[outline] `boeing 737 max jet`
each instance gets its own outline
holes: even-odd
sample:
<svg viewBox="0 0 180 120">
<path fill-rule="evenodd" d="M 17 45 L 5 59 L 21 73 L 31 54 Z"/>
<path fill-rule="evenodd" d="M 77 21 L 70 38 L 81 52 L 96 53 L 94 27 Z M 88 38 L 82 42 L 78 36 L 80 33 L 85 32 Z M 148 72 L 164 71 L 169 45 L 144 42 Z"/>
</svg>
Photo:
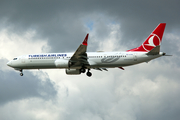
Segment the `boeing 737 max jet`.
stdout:
<svg viewBox="0 0 180 120">
<path fill-rule="evenodd" d="M 116 68 L 116 67 L 124 70 L 124 68 L 122 67 L 138 64 L 144 62 L 148 62 L 151 60 L 165 55 L 165 53 L 161 52 L 160 51 L 160 43 L 161 43 L 166 24 L 167 23 L 160 23 L 156 28 L 149 36 L 142 45 L 136 48 L 132 49 L 122 52 L 119 51 L 115 52 L 86 52 L 87 48 L 88 44 L 87 45 L 88 37 L 89 33 L 87 35 L 82 43 L 74 53 L 45 53 L 35 54 L 23 55 L 15 58 L 7 63 L 7 65 L 15 69 L 16 70 L 20 71 L 20 75 L 23 76 L 23 69 L 52 69 L 56 68 L 61 69 L 65 69 L 67 75 L 75 75 L 87 72 L 86 74 L 90 77 L 93 74 L 89 71 L 92 69 L 100 70 L 100 71 L 104 70 L 107 71 L 107 68 Z"/>
</svg>

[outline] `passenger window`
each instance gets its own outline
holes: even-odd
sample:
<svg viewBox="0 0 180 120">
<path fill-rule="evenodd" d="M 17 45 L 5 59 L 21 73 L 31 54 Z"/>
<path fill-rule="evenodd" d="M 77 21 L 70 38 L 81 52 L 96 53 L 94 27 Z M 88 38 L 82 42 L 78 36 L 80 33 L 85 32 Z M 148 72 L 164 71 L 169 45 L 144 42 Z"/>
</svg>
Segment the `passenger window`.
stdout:
<svg viewBox="0 0 180 120">
<path fill-rule="evenodd" d="M 15 60 L 17 60 L 17 58 L 12 59 Z"/>
</svg>

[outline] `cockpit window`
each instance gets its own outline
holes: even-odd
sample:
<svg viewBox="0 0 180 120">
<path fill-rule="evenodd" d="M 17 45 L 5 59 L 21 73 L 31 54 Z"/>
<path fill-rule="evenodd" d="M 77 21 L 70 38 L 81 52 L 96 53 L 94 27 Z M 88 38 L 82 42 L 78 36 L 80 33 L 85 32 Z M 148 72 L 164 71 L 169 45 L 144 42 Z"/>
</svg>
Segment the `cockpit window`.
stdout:
<svg viewBox="0 0 180 120">
<path fill-rule="evenodd" d="M 12 59 L 15 60 L 17 60 L 17 58 Z"/>
</svg>

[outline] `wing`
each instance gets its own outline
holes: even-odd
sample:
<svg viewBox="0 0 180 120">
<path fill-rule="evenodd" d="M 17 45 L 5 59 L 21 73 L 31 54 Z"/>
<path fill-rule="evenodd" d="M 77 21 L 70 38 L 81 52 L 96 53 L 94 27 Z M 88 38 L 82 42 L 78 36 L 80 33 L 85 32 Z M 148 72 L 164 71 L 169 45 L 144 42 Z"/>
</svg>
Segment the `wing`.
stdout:
<svg viewBox="0 0 180 120">
<path fill-rule="evenodd" d="M 69 62 L 69 68 L 79 68 L 79 69 L 83 67 L 85 68 L 89 68 L 90 66 L 88 61 L 86 60 L 88 59 L 86 51 L 87 50 L 87 46 L 88 44 L 87 43 L 89 34 L 87 34 L 84 40 L 80 46 L 78 48 L 70 59 Z"/>
</svg>

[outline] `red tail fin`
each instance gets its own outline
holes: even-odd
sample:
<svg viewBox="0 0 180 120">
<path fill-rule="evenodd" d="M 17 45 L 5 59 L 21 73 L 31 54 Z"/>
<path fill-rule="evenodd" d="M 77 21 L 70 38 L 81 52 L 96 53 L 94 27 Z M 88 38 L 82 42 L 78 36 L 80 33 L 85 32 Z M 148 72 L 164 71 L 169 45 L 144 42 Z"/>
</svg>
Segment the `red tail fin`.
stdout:
<svg viewBox="0 0 180 120">
<path fill-rule="evenodd" d="M 131 52 L 135 51 L 146 52 L 150 51 L 157 46 L 160 45 L 160 44 L 162 40 L 163 34 L 165 29 L 166 23 L 160 23 L 156 28 L 149 36 L 142 45 L 136 48 L 129 50 L 127 50 L 127 52 Z"/>
</svg>

